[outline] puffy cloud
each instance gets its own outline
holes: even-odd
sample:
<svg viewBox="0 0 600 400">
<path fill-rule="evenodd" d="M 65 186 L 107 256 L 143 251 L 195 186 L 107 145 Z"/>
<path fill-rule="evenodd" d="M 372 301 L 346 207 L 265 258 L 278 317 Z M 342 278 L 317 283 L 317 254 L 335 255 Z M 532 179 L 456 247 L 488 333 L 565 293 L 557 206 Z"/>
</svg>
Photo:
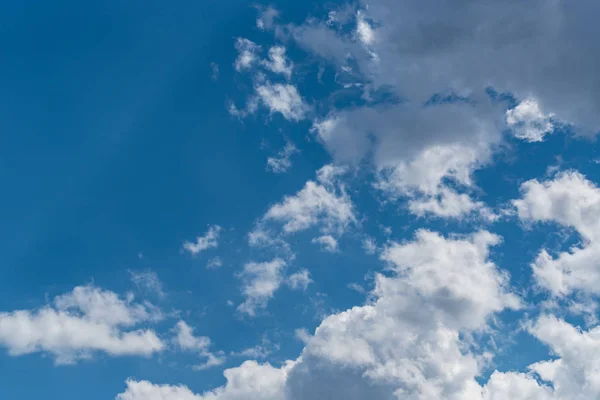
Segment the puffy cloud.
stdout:
<svg viewBox="0 0 600 400">
<path fill-rule="evenodd" d="M 501 136 L 492 113 L 494 107 L 476 107 L 472 105 L 450 103 L 424 107 L 411 107 L 406 105 L 365 107 L 335 112 L 314 124 L 313 131 L 339 163 L 358 163 L 368 156 L 374 161 L 378 175 L 377 187 L 392 198 L 405 197 L 409 198 L 409 209 L 417 215 L 432 214 L 445 217 L 459 217 L 475 212 L 489 214 L 482 203 L 471 200 L 470 196 L 457 190 L 469 190 L 474 185 L 471 178 L 473 171 L 488 163 L 493 150 L 501 141 Z M 453 182 L 454 188 L 449 187 L 447 182 Z"/>
<path fill-rule="evenodd" d="M 176 345 L 181 349 L 191 351 L 203 353 L 207 350 L 211 343 L 210 338 L 204 336 L 200 337 L 193 336 L 193 329 L 183 321 L 179 321 L 176 325 L 175 329 L 176 335 L 173 340 Z"/>
<path fill-rule="evenodd" d="M 222 228 L 217 225 L 209 226 L 208 230 L 204 236 L 198 236 L 195 243 L 186 241 L 183 245 L 183 249 L 194 255 L 196 255 L 208 249 L 212 248 L 216 248 L 218 245 L 218 241 Z"/>
<path fill-rule="evenodd" d="M 303 269 L 291 275 L 287 279 L 287 284 L 293 289 L 301 289 L 306 290 L 309 284 L 313 282 L 311 278 L 308 270 Z"/>
<path fill-rule="evenodd" d="M 319 224 L 324 232 L 342 232 L 347 225 L 356 221 L 352 203 L 342 186 L 336 187 L 332 180 L 338 172 L 334 167 L 325 166 L 318 172 L 319 182 L 308 181 L 303 189 L 293 196 L 286 196 L 281 202 L 274 205 L 268 210 L 263 218 L 266 221 L 278 221 L 283 223 L 283 230 L 288 233 L 304 230 Z"/>
<path fill-rule="evenodd" d="M 537 283 L 555 295 L 567 295 L 576 290 L 596 294 L 600 293 L 600 263 L 596 260 L 600 259 L 600 222 L 597 217 L 600 212 L 600 189 L 578 172 L 568 171 L 559 174 L 552 180 L 542 182 L 531 180 L 521 185 L 522 198 L 513 202 L 519 216 L 523 221 L 542 222 L 554 222 L 576 230 L 582 238 L 582 246 L 575 246 L 566 252 L 560 252 L 557 257 L 552 256 L 546 249 L 542 249 L 532 266 Z"/>
<path fill-rule="evenodd" d="M 506 112 L 506 117 L 507 123 L 514 131 L 515 137 L 530 142 L 536 142 L 543 141 L 545 135 L 552 132 L 554 128 L 553 124 L 551 120 L 552 115 L 545 115 L 540 108 L 537 102 L 533 99 L 526 99 L 513 108 Z"/>
<path fill-rule="evenodd" d="M 161 318 L 160 312 L 151 305 L 134 303 L 132 297 L 125 300 L 120 299 L 117 294 L 91 286 L 81 286 L 75 288 L 72 292 L 56 297 L 53 303 L 36 310 L 22 310 L 0 313 L 0 345 L 7 348 L 9 353 L 14 356 L 40 352 L 48 353 L 54 356 L 57 364 L 65 364 L 74 363 L 81 359 L 90 358 L 95 352 L 103 352 L 113 356 L 135 355 L 142 356 L 149 356 L 164 349 L 164 344 L 154 331 L 146 329 L 128 330 L 141 322 L 155 321 Z"/>
<path fill-rule="evenodd" d="M 290 142 L 287 142 L 284 148 L 280 151 L 276 157 L 269 157 L 267 161 L 267 170 L 277 174 L 286 172 L 291 166 L 291 161 L 290 159 L 292 155 L 298 152 L 298 150 L 294 144 Z"/>
<path fill-rule="evenodd" d="M 287 79 L 290 79 L 292 74 L 293 64 L 286 56 L 286 51 L 285 47 L 281 46 L 274 46 L 270 48 L 268 55 L 268 59 L 262 61 L 263 66 L 271 71 L 275 73 L 284 75 Z"/>
<path fill-rule="evenodd" d="M 582 133 L 592 133 L 600 131 L 600 118 L 596 112 L 600 103 L 600 94 L 590 89 L 599 79 L 596 70 L 600 61 L 592 33 L 581 26 L 596 26 L 589 19 L 600 7 L 595 1 L 586 0 L 575 11 L 562 1 L 534 0 L 523 9 L 517 1 L 482 3 L 470 0 L 457 4 L 440 5 L 434 0 L 412 0 L 400 2 L 392 0 L 358 1 L 358 12 L 345 6 L 331 12 L 328 21 L 311 18 L 301 25 L 279 25 L 274 33 L 280 37 L 293 39 L 310 53 L 332 63 L 341 71 L 351 69 L 363 89 L 364 106 L 335 110 L 315 123 L 315 133 L 338 162 L 356 162 L 366 156 L 372 157 L 376 167 L 413 181 L 422 186 L 429 182 L 427 175 L 442 176 L 435 184 L 436 193 L 419 191 L 391 181 L 389 186 L 396 186 L 396 195 L 409 196 L 409 210 L 418 215 L 431 214 L 443 217 L 454 217 L 483 212 L 484 219 L 494 216 L 470 197 L 471 182 L 458 189 L 453 185 L 446 187 L 446 179 L 454 180 L 457 175 L 469 175 L 490 161 L 490 156 L 502 141 L 502 130 L 508 125 L 519 139 L 537 142 L 554 129 L 553 116 L 574 126 Z M 417 163 L 414 168 L 406 168 L 427 153 L 439 154 L 439 149 L 444 149 L 457 169 L 431 170 L 441 163 L 425 164 Z M 509 92 L 522 101 L 507 113 L 500 101 L 490 103 L 487 92 L 490 87 L 499 92 Z M 381 91 L 391 92 L 398 101 L 392 104 L 379 101 Z M 348 35 L 343 26 L 355 24 L 355 35 Z M 470 155 L 466 164 L 464 154 Z M 343 21 L 338 24 L 338 13 Z"/>
<path fill-rule="evenodd" d="M 288 120 L 297 121 L 304 119 L 309 108 L 300 95 L 297 89 L 294 85 L 277 83 L 273 84 L 269 82 L 259 83 L 255 88 L 256 93 L 262 104 L 269 109 L 270 113 L 279 113 Z"/>
<path fill-rule="evenodd" d="M 287 263 L 279 257 L 271 261 L 259 263 L 253 262 L 245 264 L 244 268 L 240 275 L 243 281 L 243 285 L 242 292 L 245 298 L 244 302 L 238 306 L 238 311 L 253 316 L 256 314 L 257 309 L 261 309 L 265 308 L 268 302 L 279 288 L 283 281 L 283 270 Z"/>
<path fill-rule="evenodd" d="M 287 364 L 281 368 L 275 368 L 268 363 L 260 364 L 254 361 L 246 361 L 239 367 L 225 370 L 224 374 L 227 382 L 224 386 L 201 395 L 195 395 L 185 386 L 156 385 L 146 381 L 140 381 L 128 380 L 126 391 L 117 396 L 115 400 L 281 400 L 286 377 L 291 364 Z"/>
<path fill-rule="evenodd" d="M 211 344 L 210 338 L 203 336 L 195 336 L 191 327 L 183 321 L 179 321 L 174 328 L 175 335 L 172 341 L 179 349 L 186 351 L 194 352 L 207 359 L 203 364 L 194 366 L 194 369 L 201 370 L 207 369 L 211 367 L 221 365 L 225 361 L 224 357 L 212 353 L 208 350 Z"/>
<path fill-rule="evenodd" d="M 337 241 L 333 236 L 329 235 L 325 235 L 312 239 L 312 243 L 319 244 L 324 251 L 331 252 L 333 253 L 338 251 L 339 250 Z"/>
</svg>

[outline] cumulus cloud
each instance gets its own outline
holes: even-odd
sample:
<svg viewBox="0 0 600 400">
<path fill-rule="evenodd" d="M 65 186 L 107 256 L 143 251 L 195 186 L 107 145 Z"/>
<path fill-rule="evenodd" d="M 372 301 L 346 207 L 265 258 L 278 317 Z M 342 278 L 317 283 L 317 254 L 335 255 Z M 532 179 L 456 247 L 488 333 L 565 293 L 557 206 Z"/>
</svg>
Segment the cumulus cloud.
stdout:
<svg viewBox="0 0 600 400">
<path fill-rule="evenodd" d="M 205 235 L 197 237 L 195 242 L 191 242 L 187 241 L 183 244 L 183 249 L 193 255 L 196 255 L 208 249 L 215 248 L 218 246 L 218 241 L 222 228 L 217 225 L 212 225 L 214 226 L 209 226 L 209 228 Z"/>
<path fill-rule="evenodd" d="M 325 166 L 318 172 L 319 182 L 308 181 L 302 190 L 293 196 L 286 196 L 281 202 L 274 205 L 268 210 L 263 218 L 266 221 L 275 221 L 283 223 L 283 231 L 291 233 L 307 229 L 319 224 L 324 232 L 342 232 L 347 225 L 356 221 L 352 202 L 342 186 L 336 186 L 332 180 L 336 173 L 330 166 Z"/>
<path fill-rule="evenodd" d="M 272 366 L 268 363 L 260 364 L 254 361 L 247 361 L 238 367 L 225 370 L 224 374 L 227 382 L 224 386 L 200 395 L 193 394 L 186 386 L 156 385 L 147 381 L 136 381 L 131 379 L 126 382 L 127 390 L 117 396 L 115 400 L 282 400 L 281 395 L 288 370 L 291 368 L 291 364 L 278 368 Z"/>
<path fill-rule="evenodd" d="M 545 135 L 552 132 L 554 128 L 553 124 L 551 120 L 552 115 L 545 115 L 538 104 L 534 99 L 526 99 L 513 108 L 506 112 L 506 117 L 507 123 L 513 130 L 516 137 L 525 141 L 532 142 L 538 142 L 543 141 Z"/>
<path fill-rule="evenodd" d="M 237 310 L 250 316 L 256 315 L 257 310 L 264 309 L 269 301 L 282 284 L 284 278 L 283 273 L 286 263 L 283 259 L 276 258 L 271 261 L 262 263 L 252 262 L 245 264 L 240 276 L 243 282 L 242 293 L 246 300 L 238 306 Z"/>
<path fill-rule="evenodd" d="M 540 141 L 554 129 L 553 117 L 575 127 L 580 133 L 591 134 L 600 131 L 600 118 L 596 111 L 600 103 L 600 95 L 590 89 L 598 79 L 596 46 L 583 26 L 594 26 L 589 16 L 600 10 L 595 1 L 586 0 L 574 11 L 562 1 L 534 0 L 524 9 L 515 1 L 488 3 L 469 1 L 441 6 L 434 0 L 414 0 L 399 2 L 391 0 L 358 1 L 355 7 L 342 6 L 331 12 L 327 20 L 311 18 L 301 25 L 289 24 L 276 26 L 277 37 L 294 40 L 310 54 L 330 63 L 339 71 L 352 71 L 363 92 L 364 105 L 330 110 L 330 114 L 315 121 L 314 132 L 339 163 L 350 163 L 368 157 L 391 178 L 400 177 L 400 182 L 384 182 L 396 189 L 394 194 L 408 197 L 410 211 L 418 215 L 428 214 L 454 218 L 470 214 L 493 219 L 493 214 L 472 198 L 471 182 L 459 181 L 460 188 L 445 182 L 469 174 L 490 162 L 490 157 L 503 141 L 502 130 L 510 127 L 516 137 L 526 141 Z M 509 93 L 523 101 L 507 112 L 502 102 L 490 101 L 489 88 L 499 93 Z M 439 176 L 432 193 L 404 185 L 402 179 L 416 181 L 422 187 L 433 176 Z M 385 102 L 377 100 L 380 91 L 391 92 L 397 101 Z M 417 159 L 439 155 L 444 160 L 422 164 Z M 348 35 L 345 27 L 354 24 L 354 35 Z M 447 169 L 436 169 L 444 161 Z"/>
<path fill-rule="evenodd" d="M 194 369 L 201 370 L 207 369 L 211 367 L 220 365 L 224 363 L 225 357 L 213 354 L 209 349 L 211 342 L 210 338 L 205 336 L 195 336 L 193 328 L 188 325 L 185 321 L 179 321 L 174 328 L 175 335 L 172 341 L 178 348 L 182 350 L 196 353 L 207 359 L 204 363 L 194 366 Z"/>
<path fill-rule="evenodd" d="M 534 276 L 539 285 L 557 296 L 565 296 L 577 290 L 593 294 L 600 293 L 600 253 L 600 221 L 597 217 L 600 213 L 600 189 L 581 174 L 573 170 L 558 174 L 554 179 L 543 182 L 532 180 L 521 185 L 522 198 L 512 201 L 521 220 L 535 222 L 553 222 L 576 230 L 582 239 L 582 243 L 554 257 L 545 248 L 541 251 L 532 265 Z"/>
<path fill-rule="evenodd" d="M 377 187 L 392 198 L 406 197 L 409 201 L 409 209 L 417 215 L 432 214 L 445 217 L 459 217 L 472 213 L 488 213 L 482 203 L 474 201 L 467 193 L 457 193 L 458 189 L 468 192 L 473 187 L 472 173 L 489 162 L 493 148 L 501 143 L 501 136 L 491 115 L 492 106 L 488 104 L 488 109 L 484 112 L 471 105 L 449 103 L 430 107 L 390 106 L 377 106 L 338 111 L 313 124 L 313 132 L 339 163 L 358 164 L 368 156 L 374 162 L 378 176 Z M 448 186 L 448 182 L 453 182 L 453 187 Z"/>
<path fill-rule="evenodd" d="M 21 310 L 0 313 L 0 345 L 8 349 L 9 354 L 13 356 L 35 353 L 48 353 L 54 357 L 57 364 L 69 364 L 92 357 L 95 353 L 102 352 L 112 356 L 149 356 L 164 349 L 164 343 L 152 329 L 133 329 L 139 323 L 157 321 L 162 317 L 159 311 L 150 304 L 134 303 L 132 296 L 124 300 L 113 292 L 102 290 L 93 286 L 78 286 L 69 293 L 55 297 L 52 303 L 35 310 Z"/>
<path fill-rule="evenodd" d="M 435 232 L 418 231 L 413 242 L 389 244 L 381 257 L 390 264 L 392 276 L 376 275 L 372 302 L 327 317 L 312 336 L 303 330 L 300 335 L 307 344 L 297 361 L 286 362 L 281 368 L 266 367 L 262 398 L 281 400 L 362 399 L 433 398 L 482 400 L 483 388 L 474 380 L 482 368 L 477 355 L 468 350 L 459 335 L 485 328 L 493 314 L 507 308 L 518 308 L 521 300 L 508 290 L 508 277 L 488 259 L 489 247 L 498 243 L 500 238 L 485 231 L 461 238 L 445 238 Z M 228 384 L 208 394 L 196 395 L 195 399 L 230 399 L 231 376 L 247 368 L 259 368 L 260 364 L 254 363 L 225 371 Z M 121 396 L 132 396 L 144 386 L 146 395 L 184 388 L 153 385 L 147 382 L 128 381 L 128 388 Z M 254 386 L 249 388 L 242 379 L 238 385 L 240 398 L 254 399 Z M 137 397 L 119 397 L 123 400 L 133 400 Z"/>
</svg>

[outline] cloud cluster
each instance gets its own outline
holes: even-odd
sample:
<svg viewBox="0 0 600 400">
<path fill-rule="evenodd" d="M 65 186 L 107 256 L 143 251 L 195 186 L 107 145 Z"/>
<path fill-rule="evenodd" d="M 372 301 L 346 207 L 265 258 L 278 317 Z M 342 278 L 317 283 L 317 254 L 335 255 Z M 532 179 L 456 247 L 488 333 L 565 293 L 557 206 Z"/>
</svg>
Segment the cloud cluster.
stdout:
<svg viewBox="0 0 600 400">
<path fill-rule="evenodd" d="M 572 247 L 569 251 L 561 252 L 555 257 L 545 249 L 541 251 L 532 265 L 534 275 L 538 284 L 557 296 L 566 296 L 575 291 L 581 291 L 591 294 L 600 294 L 600 218 L 600 188 L 575 171 L 568 171 L 558 174 L 554 179 L 543 182 L 536 180 L 527 181 L 521 185 L 522 198 L 513 202 L 520 219 L 527 222 L 553 222 L 576 231 L 581 238 L 581 243 Z"/>
</svg>

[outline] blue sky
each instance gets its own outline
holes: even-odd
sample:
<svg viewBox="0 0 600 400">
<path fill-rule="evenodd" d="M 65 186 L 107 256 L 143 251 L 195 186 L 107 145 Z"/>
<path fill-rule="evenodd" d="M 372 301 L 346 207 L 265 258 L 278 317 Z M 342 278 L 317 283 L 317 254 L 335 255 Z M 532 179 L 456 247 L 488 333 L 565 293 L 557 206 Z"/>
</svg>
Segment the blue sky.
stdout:
<svg viewBox="0 0 600 400">
<path fill-rule="evenodd" d="M 37 398 L 143 400 L 473 399 L 568 400 L 600 397 L 598 303 L 600 283 L 600 179 L 597 134 L 600 130 L 596 25 L 590 18 L 600 6 L 585 0 L 576 11 L 557 1 L 497 2 L 375 1 L 306 3 L 279 2 L 212 1 L 72 3 L 4 3 L 0 15 L 0 129 L 0 179 L 5 193 L 0 199 L 0 398 Z"/>
</svg>

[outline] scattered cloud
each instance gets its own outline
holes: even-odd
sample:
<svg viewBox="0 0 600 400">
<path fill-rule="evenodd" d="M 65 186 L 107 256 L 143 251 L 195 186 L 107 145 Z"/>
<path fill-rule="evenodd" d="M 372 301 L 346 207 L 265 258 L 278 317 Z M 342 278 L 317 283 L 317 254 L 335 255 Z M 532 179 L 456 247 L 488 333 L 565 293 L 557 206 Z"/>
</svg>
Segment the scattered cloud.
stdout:
<svg viewBox="0 0 600 400">
<path fill-rule="evenodd" d="M 255 43 L 245 38 L 237 38 L 236 40 L 235 47 L 238 52 L 238 56 L 234 64 L 235 68 L 239 73 L 250 68 L 259 61 L 259 55 L 257 54 L 261 52 L 261 47 Z"/>
<path fill-rule="evenodd" d="M 524 221 L 545 223 L 554 222 L 566 227 L 575 229 L 583 241 L 565 252 L 561 252 L 555 257 L 543 248 L 532 265 L 534 276 L 538 284 L 556 296 L 565 296 L 575 291 L 581 291 L 594 294 L 600 293 L 600 270 L 596 261 L 600 258 L 600 220 L 595 216 L 600 214 L 600 189 L 581 174 L 574 171 L 567 171 L 556 175 L 554 179 L 542 182 L 531 180 L 521 184 L 522 198 L 513 201 L 519 218 Z"/>
<path fill-rule="evenodd" d="M 183 249 L 193 255 L 196 255 L 208 249 L 214 248 L 218 247 L 218 241 L 222 228 L 217 225 L 209 226 L 208 230 L 204 236 L 198 236 L 195 242 L 190 242 L 186 241 L 183 245 Z"/>
<path fill-rule="evenodd" d="M 306 290 L 309 284 L 313 282 L 311 278 L 308 270 L 303 269 L 287 277 L 286 282 L 292 289 L 299 289 Z"/>
<path fill-rule="evenodd" d="M 291 156 L 299 151 L 293 143 L 288 141 L 285 146 L 278 154 L 276 157 L 269 157 L 267 160 L 267 170 L 277 174 L 283 173 L 288 171 L 292 164 L 291 161 Z"/>
<path fill-rule="evenodd" d="M 262 65 L 266 68 L 274 73 L 283 75 L 289 80 L 291 77 L 293 67 L 293 63 L 288 59 L 286 55 L 286 51 L 285 47 L 281 46 L 274 46 L 270 48 L 268 55 L 268 59 L 262 61 Z"/>
<path fill-rule="evenodd" d="M 240 304 L 237 308 L 239 312 L 252 316 L 256 315 L 257 310 L 264 309 L 268 302 L 279 288 L 284 280 L 283 273 L 286 263 L 283 259 L 276 258 L 271 261 L 259 263 L 253 262 L 245 264 L 244 268 L 240 275 L 243 283 L 242 292 L 245 298 L 244 302 Z"/>
<path fill-rule="evenodd" d="M 207 268 L 210 269 L 215 269 L 220 268 L 223 264 L 222 260 L 221 258 L 217 256 L 210 259 L 207 263 Z"/>
</svg>

